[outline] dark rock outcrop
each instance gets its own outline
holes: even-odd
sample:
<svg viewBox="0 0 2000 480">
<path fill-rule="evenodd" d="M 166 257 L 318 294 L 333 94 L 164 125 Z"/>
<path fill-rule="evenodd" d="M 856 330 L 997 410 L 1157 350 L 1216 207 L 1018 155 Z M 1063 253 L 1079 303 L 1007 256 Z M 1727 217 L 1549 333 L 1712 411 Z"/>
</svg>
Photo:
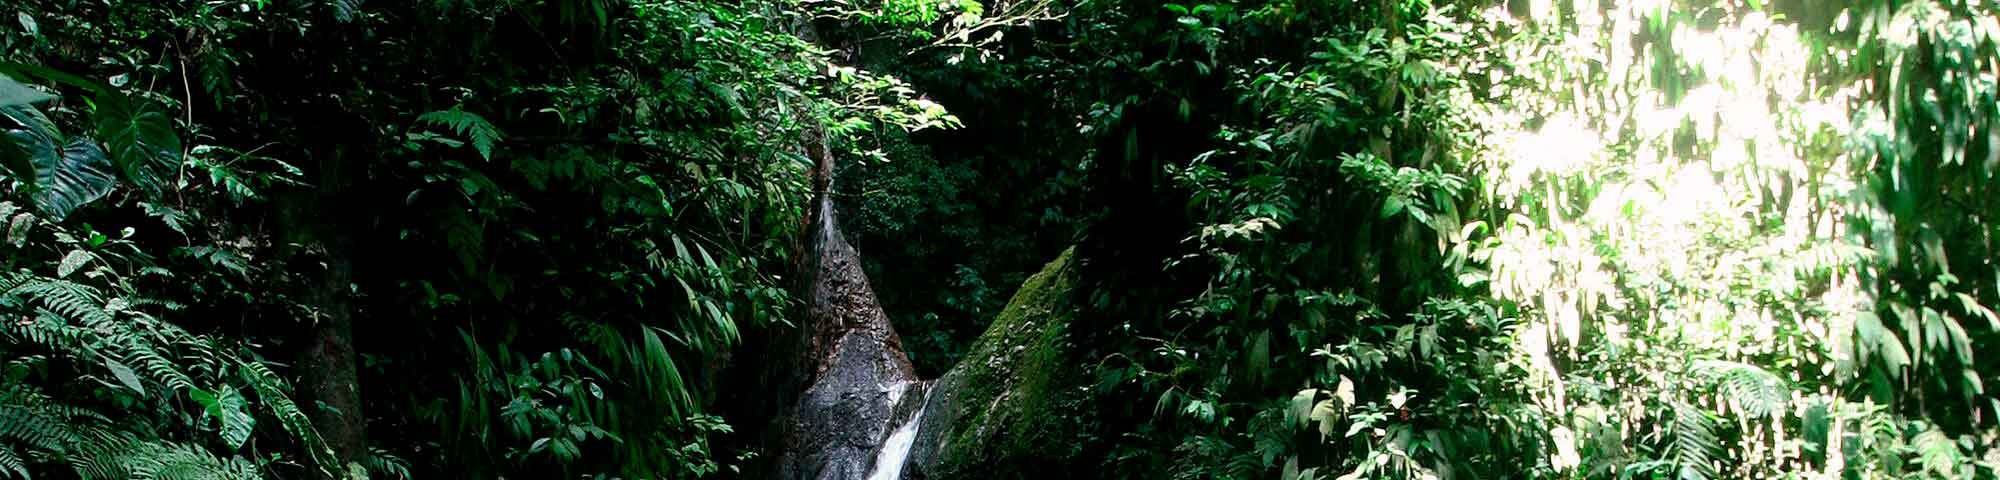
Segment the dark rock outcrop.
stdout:
<svg viewBox="0 0 2000 480">
<path fill-rule="evenodd" d="M 812 256 L 811 302 L 807 320 L 802 326 L 796 356 L 793 385 L 806 385 L 793 404 L 783 412 L 778 428 L 783 431 L 778 447 L 781 454 L 771 474 L 778 479 L 852 480 L 865 478 L 874 466 L 878 450 L 890 433 L 918 409 L 928 384 L 919 382 L 862 269 L 859 256 L 841 235 L 830 198 L 823 194 L 817 200 L 816 233 Z"/>
</svg>

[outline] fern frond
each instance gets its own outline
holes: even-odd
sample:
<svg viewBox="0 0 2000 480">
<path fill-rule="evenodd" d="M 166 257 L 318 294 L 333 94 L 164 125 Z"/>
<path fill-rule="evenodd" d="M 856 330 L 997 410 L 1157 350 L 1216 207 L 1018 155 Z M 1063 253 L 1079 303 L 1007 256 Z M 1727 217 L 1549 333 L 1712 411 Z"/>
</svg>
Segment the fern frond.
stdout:
<svg viewBox="0 0 2000 480">
<path fill-rule="evenodd" d="M 9 292 L 39 277 L 27 272 L 9 272 L 11 273 L 0 274 L 0 292 Z"/>
<path fill-rule="evenodd" d="M 35 310 L 41 315 L 32 322 L 17 323 L 12 330 L 33 342 L 72 352 L 88 352 L 94 350 L 83 345 L 95 345 L 106 350 L 109 358 L 122 364 L 134 366 L 140 372 L 174 392 L 186 391 L 195 387 L 193 380 L 181 367 L 182 362 L 161 351 L 160 345 L 191 347 L 197 351 L 212 350 L 206 342 L 196 341 L 176 326 L 143 316 L 140 322 L 116 322 L 115 313 L 124 309 L 125 302 L 119 299 L 105 300 L 95 288 L 67 280 L 43 278 L 21 280 L 4 292 L 5 296 L 26 298 L 42 305 Z M 135 330 L 136 325 L 146 331 Z"/>
<path fill-rule="evenodd" d="M 316 465 L 339 465 L 323 438 L 313 426 L 310 419 L 288 395 L 289 385 L 262 363 L 255 361 L 245 361 L 238 366 L 238 376 L 253 389 L 257 396 L 258 404 L 263 405 L 268 412 L 278 419 L 282 428 L 299 440 Z"/>
<path fill-rule="evenodd" d="M 1685 480 L 1704 480 L 1718 477 L 1717 454 L 1721 453 L 1721 444 L 1712 430 L 1713 420 L 1707 412 L 1691 405 L 1677 402 L 1674 406 L 1674 421 L 1672 430 L 1674 435 L 1674 463 L 1679 467 L 1678 477 Z"/>
<path fill-rule="evenodd" d="M 87 326 L 96 326 L 111 322 L 111 317 L 103 308 L 105 302 L 95 289 L 71 281 L 42 278 L 38 278 L 24 283 L 6 292 L 7 295 L 15 295 L 39 301 L 49 310 L 65 318 L 78 321 Z"/>
<path fill-rule="evenodd" d="M 1740 412 L 1752 418 L 1766 418 L 1784 411 L 1791 396 L 1791 388 L 1783 379 L 1757 366 L 1745 363 L 1724 361 L 1704 361 L 1697 364 L 1696 369 L 1704 373 L 1714 381 L 1716 390 L 1733 406 Z"/>
<path fill-rule="evenodd" d="M 52 415 L 48 412 L 20 405 L 0 405 L 0 438 L 16 440 L 35 450 L 64 451 L 81 440 L 70 428 L 65 420 Z"/>
<path fill-rule="evenodd" d="M 140 480 L 255 480 L 260 478 L 254 465 L 240 458 L 222 459 L 201 448 L 175 443 L 152 444 L 142 451 L 130 478 Z"/>
<path fill-rule="evenodd" d="M 415 478 L 411 471 L 411 467 L 408 461 L 385 450 L 377 448 L 371 448 L 368 455 L 361 459 L 360 462 L 366 470 L 384 478 L 409 479 Z"/>
<path fill-rule="evenodd" d="M 417 118 L 418 122 L 442 127 L 468 139 L 476 151 L 486 160 L 491 160 L 492 149 L 504 136 L 499 129 L 478 114 L 465 111 L 459 106 L 451 109 L 425 113 Z"/>
<path fill-rule="evenodd" d="M 363 0 L 330 0 L 327 2 L 332 7 L 335 19 L 340 22 L 345 23 L 350 22 L 358 18 Z"/>
<path fill-rule="evenodd" d="M 1912 444 L 1918 456 L 1918 464 L 1922 466 L 1923 470 L 1940 478 L 1960 478 L 1958 470 L 1961 465 L 1969 465 L 1969 460 L 1960 450 L 1956 441 L 1939 429 L 1932 427 L 1920 433 L 1913 439 Z"/>
<path fill-rule="evenodd" d="M 40 345 L 57 351 L 89 353 L 95 351 L 87 345 L 87 340 L 93 333 L 86 328 L 70 325 L 58 315 L 44 310 L 38 310 L 38 314 L 33 319 L 6 322 L 6 331 L 25 340 L 29 343 Z"/>
<path fill-rule="evenodd" d="M 26 480 L 32 478 L 28 470 L 25 462 L 13 448 L 3 443 L 0 443 L 0 467 L 0 471 L 8 474 L 3 478 L 18 478 Z"/>
<path fill-rule="evenodd" d="M 140 441 L 120 432 L 89 446 L 80 461 L 73 461 L 72 466 L 81 478 L 88 480 L 102 479 L 171 480 L 247 480 L 260 478 L 255 466 L 240 458 L 221 458 L 198 446 L 162 441 Z"/>
</svg>

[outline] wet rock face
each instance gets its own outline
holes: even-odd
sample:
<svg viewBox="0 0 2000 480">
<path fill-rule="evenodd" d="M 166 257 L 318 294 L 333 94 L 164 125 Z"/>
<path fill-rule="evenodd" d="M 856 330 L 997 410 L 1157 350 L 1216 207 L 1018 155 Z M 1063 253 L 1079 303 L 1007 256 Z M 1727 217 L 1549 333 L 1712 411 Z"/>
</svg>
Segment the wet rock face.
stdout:
<svg viewBox="0 0 2000 480">
<path fill-rule="evenodd" d="M 927 385 L 918 381 L 860 266 L 858 255 L 839 233 L 830 199 L 819 199 L 818 230 L 814 251 L 815 262 L 810 317 L 801 334 L 805 335 L 802 356 L 810 366 L 808 385 L 785 417 L 782 454 L 774 473 L 775 478 L 842 480 L 866 478 L 874 466 L 878 450 L 890 433 L 916 412 Z"/>
<path fill-rule="evenodd" d="M 862 332 L 853 332 L 840 339 L 833 349 L 833 358 L 824 373 L 803 395 L 793 415 L 790 435 L 796 448 L 789 450 L 779 472 L 782 479 L 863 479 L 874 466 L 878 446 L 908 413 L 898 412 L 899 405 L 915 405 L 910 399 L 922 399 L 924 385 L 917 382 L 892 359 L 902 359 L 901 351 L 892 351 Z M 907 361 L 899 365 L 907 370 Z"/>
</svg>

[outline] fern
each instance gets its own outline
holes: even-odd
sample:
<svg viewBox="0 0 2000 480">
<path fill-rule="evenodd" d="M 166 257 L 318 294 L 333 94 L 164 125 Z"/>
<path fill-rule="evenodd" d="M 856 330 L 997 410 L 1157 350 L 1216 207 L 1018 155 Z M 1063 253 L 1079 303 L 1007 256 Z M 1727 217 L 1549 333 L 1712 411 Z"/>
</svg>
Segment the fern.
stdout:
<svg viewBox="0 0 2000 480">
<path fill-rule="evenodd" d="M 289 386 L 262 362 L 248 361 L 241 364 L 237 370 L 239 378 L 253 389 L 261 403 L 269 413 L 276 417 L 284 430 L 298 439 L 316 465 L 338 465 L 333 453 L 311 423 L 310 419 L 287 394 Z"/>
<path fill-rule="evenodd" d="M 415 478 L 411 471 L 411 466 L 408 461 L 385 450 L 377 448 L 371 448 L 368 454 L 359 461 L 365 469 L 382 477 L 400 479 L 410 479 Z"/>
<path fill-rule="evenodd" d="M 28 479 L 32 478 L 27 468 L 26 463 L 13 448 L 5 444 L 0 444 L 0 467 L 8 476 L 4 478 L 15 478 Z"/>
<path fill-rule="evenodd" d="M 136 452 L 136 464 L 131 478 L 142 480 L 217 480 L 256 479 L 261 478 L 254 466 L 240 458 L 222 459 L 203 449 L 180 444 L 153 444 Z"/>
<path fill-rule="evenodd" d="M 87 444 L 80 459 L 71 465 L 83 479 L 188 480 L 229 480 L 261 478 L 254 465 L 239 458 L 221 458 L 199 447 L 175 442 L 135 440 L 126 432 L 107 431 L 101 439 Z"/>
<path fill-rule="evenodd" d="M 1766 418 L 1783 412 L 1791 396 L 1791 390 L 1783 379 L 1757 366 L 1744 363 L 1721 361 L 1704 361 L 1697 364 L 1696 369 L 1703 372 L 1715 382 L 1716 389 L 1738 411 L 1752 418 Z"/>
<path fill-rule="evenodd" d="M 181 369 L 179 359 L 171 358 L 159 346 L 163 343 L 203 350 L 213 350 L 176 327 L 147 317 L 142 322 L 120 322 L 115 320 L 114 312 L 121 309 L 104 300 L 94 288 L 66 280 L 38 278 L 20 280 L 15 287 L 0 293 L 6 296 L 23 298 L 42 305 L 37 311 L 42 313 L 35 322 L 22 326 L 26 337 L 35 342 L 55 348 L 74 347 L 84 344 L 95 345 L 119 365 L 131 365 L 154 381 L 164 385 L 173 393 L 196 388 L 192 378 Z M 135 324 L 149 328 L 155 338 L 146 338 L 144 333 L 134 329 Z"/>
<path fill-rule="evenodd" d="M 12 405 L 0 405 L 0 439 L 6 439 L 20 442 L 35 450 L 52 451 L 61 452 L 80 442 L 81 438 L 67 426 L 70 420 L 59 415 L 54 410 L 26 405 L 14 404 Z"/>
<path fill-rule="evenodd" d="M 418 117 L 418 122 L 448 129 L 468 139 L 477 153 L 485 160 L 491 160 L 492 149 L 503 138 L 503 134 L 492 124 L 477 114 L 465 111 L 458 106 L 451 109 L 426 113 Z"/>
<path fill-rule="evenodd" d="M 54 314 L 41 314 L 33 316 L 31 320 L 11 322 L 6 322 L 7 332 L 30 343 L 40 345 L 56 351 L 87 351 L 87 339 L 91 337 L 91 332 L 85 328 L 69 325 Z"/>
<path fill-rule="evenodd" d="M 288 387 L 263 363 L 228 352 L 210 338 L 197 335 L 136 309 L 141 306 L 175 308 L 172 302 L 107 296 L 99 287 L 25 272 L 0 273 L 0 311 L 33 313 L 33 321 L 10 321 L 0 331 L 9 339 L 47 349 L 56 358 L 66 358 L 78 365 L 100 364 L 108 377 L 142 397 L 171 398 L 186 391 L 201 409 L 194 412 L 162 411 L 188 418 L 204 414 L 220 421 L 214 431 L 230 450 L 240 447 L 254 432 L 255 408 L 270 412 L 288 432 L 297 437 L 316 463 L 330 465 L 332 456 L 301 410 L 284 394 Z M 69 407 L 40 394 L 15 378 L 0 382 L 0 445 L 23 447 L 26 454 L 0 459 L 0 471 L 31 471 L 27 466 L 39 461 L 64 462 L 83 479 L 225 479 L 258 478 L 258 466 L 239 458 L 223 458 L 197 445 L 170 442 L 88 410 Z M 32 369 L 41 361 L 18 359 L 7 364 Z"/>
<path fill-rule="evenodd" d="M 359 17 L 361 6 L 364 0 L 329 0 L 327 3 L 331 6 L 336 20 L 343 23 L 351 22 Z"/>
<path fill-rule="evenodd" d="M 1714 422 L 1707 412 L 1688 404 L 1676 403 L 1673 408 L 1674 420 L 1672 431 L 1674 438 L 1672 449 L 1674 453 L 1673 461 L 1678 468 L 1678 477 L 1684 480 L 1704 480 L 1718 477 L 1717 457 L 1721 450 L 1720 443 L 1712 428 Z"/>
<path fill-rule="evenodd" d="M 1959 449 L 1958 443 L 1941 430 L 1933 427 L 1916 435 L 1912 442 L 1918 457 L 1918 463 L 1924 471 L 1938 478 L 1954 478 L 1969 477 L 1969 475 L 1960 475 L 1959 471 L 1960 465 L 1969 465 L 1969 460 Z"/>
</svg>

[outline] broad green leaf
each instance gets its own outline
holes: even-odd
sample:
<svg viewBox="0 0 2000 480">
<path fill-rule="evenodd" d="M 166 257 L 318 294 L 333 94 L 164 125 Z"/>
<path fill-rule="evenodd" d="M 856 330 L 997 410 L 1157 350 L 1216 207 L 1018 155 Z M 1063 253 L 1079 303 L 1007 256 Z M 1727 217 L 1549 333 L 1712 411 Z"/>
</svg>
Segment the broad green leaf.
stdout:
<svg viewBox="0 0 2000 480">
<path fill-rule="evenodd" d="M 1266 330 L 1260 332 L 1251 339 L 1247 358 L 1248 364 L 1248 372 L 1254 377 L 1261 379 L 1269 376 L 1271 365 L 1271 333 Z"/>
<path fill-rule="evenodd" d="M 105 366 L 112 372 L 114 377 L 124 386 L 142 395 L 146 393 L 141 381 L 132 368 L 114 359 L 105 358 Z"/>
<path fill-rule="evenodd" d="M 39 36 L 39 26 L 37 21 L 25 11 L 17 12 L 17 20 L 21 27 L 23 32 L 30 36 Z"/>
<path fill-rule="evenodd" d="M 1352 406 L 1355 402 L 1354 384 L 1347 376 L 1341 375 L 1337 387 L 1334 393 L 1334 398 L 1338 399 L 1342 407 Z"/>
<path fill-rule="evenodd" d="M 1389 218 L 1403 211 L 1408 204 L 1408 200 L 1404 197 L 1400 195 L 1391 195 L 1385 199 L 1379 212 L 1379 218 Z"/>
<path fill-rule="evenodd" d="M 67 277 L 75 272 L 88 263 L 96 258 L 96 255 L 86 250 L 79 249 L 70 251 L 59 263 L 57 273 L 58 277 Z"/>
<path fill-rule="evenodd" d="M 218 435 L 231 451 L 238 450 L 249 437 L 254 426 L 254 418 L 245 410 L 249 401 L 233 388 L 235 387 L 224 385 L 214 393 L 199 388 L 188 391 L 194 401 L 203 406 L 208 415 L 218 419 L 221 425 Z"/>
<path fill-rule="evenodd" d="M 1315 404 L 1310 415 L 1311 419 L 1318 424 L 1322 438 L 1326 438 L 1332 434 L 1339 422 L 1343 420 L 1340 414 L 1342 407 L 1336 405 L 1334 399 L 1325 399 Z"/>
<path fill-rule="evenodd" d="M 96 143 L 81 139 L 75 139 L 56 156 L 37 156 L 37 190 L 34 196 L 36 205 L 54 221 L 60 221 L 78 209 L 107 196 L 116 185 L 116 179 L 103 152 Z"/>
<path fill-rule="evenodd" d="M 1353 422 L 1348 429 L 1343 435 L 1343 437 L 1351 437 L 1364 430 L 1369 426 L 1365 423 L 1359 422 Z"/>
<path fill-rule="evenodd" d="M 33 186 L 36 181 L 36 162 L 46 155 L 52 155 L 63 142 L 63 137 L 52 122 L 38 109 L 25 104 L 21 105 L 0 105 L 0 115 L 5 117 L 6 123 L 0 124 L 6 134 L 6 142 L 0 142 L 0 163 L 14 179 Z"/>
<path fill-rule="evenodd" d="M 33 104 L 50 100 L 56 97 L 30 87 L 4 75 L 0 75 L 0 106 L 12 106 Z"/>
<path fill-rule="evenodd" d="M 53 221 L 59 222 L 77 209 L 109 194 L 116 182 L 104 153 L 95 143 L 81 138 L 65 140 L 51 120 L 39 110 L 28 106 L 0 106 L 0 112 L 15 124 L 6 132 L 20 156 L 3 159 L 9 161 L 5 166 L 18 179 L 33 186 L 33 197 L 37 207 Z"/>
<path fill-rule="evenodd" d="M 9 243 L 17 247 L 24 245 L 33 226 L 35 218 L 33 214 L 24 212 L 14 215 L 9 222 L 7 233 L 7 239 Z"/>
<path fill-rule="evenodd" d="M 1310 388 L 1301 390 L 1293 396 L 1290 405 L 1286 412 L 1287 421 L 1299 428 L 1306 428 L 1311 422 L 1311 415 L 1315 400 L 1320 390 Z"/>
<path fill-rule="evenodd" d="M 99 138 L 103 141 L 109 157 L 126 179 L 149 194 L 157 195 L 162 189 L 175 166 L 181 163 L 182 145 L 173 129 L 171 118 L 155 103 L 121 94 L 100 95 L 94 116 L 97 122 Z"/>
</svg>

